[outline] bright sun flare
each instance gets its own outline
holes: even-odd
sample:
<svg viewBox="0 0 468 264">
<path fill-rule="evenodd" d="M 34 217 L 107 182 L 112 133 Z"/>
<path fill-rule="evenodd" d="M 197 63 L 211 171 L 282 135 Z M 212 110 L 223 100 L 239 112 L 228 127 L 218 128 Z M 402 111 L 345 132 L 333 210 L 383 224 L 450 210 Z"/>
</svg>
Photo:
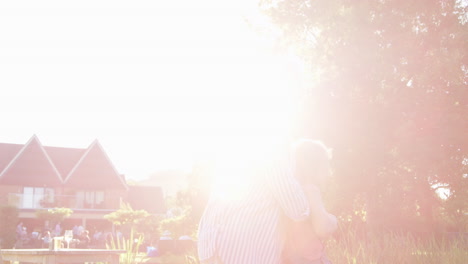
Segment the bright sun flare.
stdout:
<svg viewBox="0 0 468 264">
<path fill-rule="evenodd" d="M 295 110 L 296 93 L 300 87 L 301 77 L 301 63 L 294 56 L 275 53 L 270 36 L 255 34 L 251 23 L 264 27 L 261 16 L 252 11 L 256 8 L 250 1 L 241 1 L 236 4 L 230 4 L 229 8 L 221 8 L 217 23 L 210 21 L 211 29 L 209 34 L 217 33 L 215 38 L 211 37 L 214 43 L 222 43 L 219 45 L 208 43 L 213 49 L 206 53 L 192 74 L 204 78 L 203 85 L 195 88 L 197 99 L 185 106 L 194 109 L 206 106 L 206 111 L 185 121 L 194 127 L 203 127 L 205 131 L 210 130 L 215 131 L 206 141 L 200 142 L 199 149 L 203 149 L 207 155 L 221 167 L 231 168 L 237 164 L 266 156 L 289 138 L 293 115 Z M 180 116 L 176 113 L 168 119 L 178 120 Z M 210 6 L 220 5 L 218 1 L 210 1 Z"/>
<path fill-rule="evenodd" d="M 288 138 L 297 99 L 295 93 L 300 83 L 300 63 L 291 56 L 275 54 L 271 35 L 257 35 L 254 27 L 269 27 L 257 13 L 256 1 L 243 0 L 237 1 L 217 0 L 187 1 L 83 1 L 78 2 L 56 1 L 29 2 L 27 9 L 18 2 L 0 3 L 0 24 L 15 26 L 0 29 L 1 48 L 0 83 L 7 93 L 0 99 L 0 110 L 9 112 L 4 119 L 4 141 L 22 143 L 33 134 L 38 134 L 45 145 L 83 147 L 98 138 L 120 171 L 130 177 L 144 177 L 160 169 L 187 167 L 196 160 L 207 158 L 223 163 L 265 155 L 276 145 Z"/>
</svg>

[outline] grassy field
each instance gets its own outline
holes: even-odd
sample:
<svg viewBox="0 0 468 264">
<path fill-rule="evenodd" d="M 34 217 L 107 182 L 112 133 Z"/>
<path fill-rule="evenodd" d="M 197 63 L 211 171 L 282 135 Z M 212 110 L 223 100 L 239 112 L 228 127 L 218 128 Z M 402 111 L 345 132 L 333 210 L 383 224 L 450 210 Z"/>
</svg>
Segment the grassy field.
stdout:
<svg viewBox="0 0 468 264">
<path fill-rule="evenodd" d="M 332 263 L 337 264 L 464 264 L 468 263 L 468 234 L 449 237 L 430 235 L 423 239 L 410 235 L 400 235 L 392 233 L 374 235 L 372 236 L 359 236 L 354 232 L 342 233 L 338 238 L 327 240 L 327 254 Z M 200 264 L 193 253 L 187 256 L 166 255 L 161 257 L 150 258 L 140 255 L 135 259 L 128 263 L 155 264 Z"/>
<path fill-rule="evenodd" d="M 388 234 L 375 236 L 374 238 L 360 238 L 351 232 L 337 239 L 332 239 L 327 242 L 327 253 L 332 263 L 337 264 L 464 264 L 468 263 L 468 241 L 467 237 L 449 238 L 437 238 L 434 236 L 424 239 L 418 239 L 411 235 L 404 235 Z M 160 264 L 168 263 L 175 264 L 197 264 L 199 263 L 194 256 L 169 256 L 147 259 L 142 262 Z"/>
<path fill-rule="evenodd" d="M 346 264 L 419 264 L 461 264 L 468 263 L 468 241 L 467 237 L 460 236 L 455 238 L 438 238 L 434 236 L 423 239 L 418 239 L 411 235 L 384 234 L 373 238 L 360 238 L 351 232 L 337 239 L 332 239 L 327 242 L 327 254 L 333 263 Z"/>
</svg>

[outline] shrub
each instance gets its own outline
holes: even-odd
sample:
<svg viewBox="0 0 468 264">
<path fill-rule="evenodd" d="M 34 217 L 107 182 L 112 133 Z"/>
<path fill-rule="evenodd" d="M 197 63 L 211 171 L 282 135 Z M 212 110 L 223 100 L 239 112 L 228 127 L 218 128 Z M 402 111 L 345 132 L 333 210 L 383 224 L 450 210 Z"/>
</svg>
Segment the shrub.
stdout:
<svg viewBox="0 0 468 264">
<path fill-rule="evenodd" d="M 16 227 L 18 220 L 18 210 L 16 207 L 8 206 L 0 207 L 0 233 L 1 245 L 0 243 L 1 248 L 12 248 L 16 241 Z"/>
</svg>

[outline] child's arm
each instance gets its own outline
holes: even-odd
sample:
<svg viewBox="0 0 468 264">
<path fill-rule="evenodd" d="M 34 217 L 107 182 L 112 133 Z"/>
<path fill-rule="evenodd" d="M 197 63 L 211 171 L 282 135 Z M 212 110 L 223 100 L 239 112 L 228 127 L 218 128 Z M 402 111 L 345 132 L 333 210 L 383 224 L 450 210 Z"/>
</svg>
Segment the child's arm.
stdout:
<svg viewBox="0 0 468 264">
<path fill-rule="evenodd" d="M 304 188 L 304 189 L 309 201 L 310 205 L 311 215 L 311 219 L 315 233 L 321 238 L 324 238 L 332 234 L 337 228 L 337 218 L 333 215 L 327 212 L 324 206 L 321 196 L 320 191 L 315 185 L 310 185 Z"/>
</svg>

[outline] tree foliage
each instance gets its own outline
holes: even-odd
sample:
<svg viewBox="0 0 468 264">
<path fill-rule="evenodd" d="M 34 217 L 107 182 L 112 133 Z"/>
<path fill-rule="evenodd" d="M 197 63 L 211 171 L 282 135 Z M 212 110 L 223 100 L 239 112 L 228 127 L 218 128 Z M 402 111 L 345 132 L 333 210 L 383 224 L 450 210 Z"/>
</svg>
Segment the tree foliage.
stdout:
<svg viewBox="0 0 468 264">
<path fill-rule="evenodd" d="M 53 224 L 59 223 L 63 221 L 66 218 L 70 216 L 73 212 L 73 210 L 69 208 L 52 208 L 48 209 L 40 209 L 36 211 L 36 217 L 43 220 L 48 221 Z"/>
<path fill-rule="evenodd" d="M 176 239 L 184 235 L 189 235 L 189 236 L 193 235 L 193 234 L 196 229 L 194 228 L 194 224 L 193 220 L 192 222 L 188 213 L 184 213 L 182 214 L 177 216 L 173 216 L 162 220 L 160 223 L 160 229 L 159 231 L 162 235 L 165 231 L 169 231 L 171 236 Z"/>
<path fill-rule="evenodd" d="M 134 210 L 130 205 L 126 204 L 122 204 L 121 208 L 118 210 L 111 213 L 105 215 L 104 218 L 111 222 L 115 225 L 120 226 L 128 225 L 132 227 L 136 227 L 136 225 L 137 225 L 146 218 L 150 216 L 150 215 L 147 211 L 143 210 Z"/>
<path fill-rule="evenodd" d="M 210 184 L 212 180 L 212 167 L 213 165 L 207 162 L 198 162 L 193 166 L 192 171 L 187 177 L 187 187 L 178 191 L 174 200 L 175 201 L 171 201 L 172 210 L 175 214 L 161 221 L 160 232 L 169 231 L 176 238 L 186 234 L 196 239 L 197 234 L 198 224 L 200 220 L 207 202 L 210 191 Z"/>
<path fill-rule="evenodd" d="M 3 248 L 13 248 L 17 238 L 16 226 L 18 222 L 18 215 L 19 213 L 17 207 L 7 206 L 2 206 L 0 209 L 0 238 L 1 242 L 0 247 Z"/>
<path fill-rule="evenodd" d="M 412 1 L 390 0 L 371 1 L 327 0 L 294 0 L 272 1 L 262 1 L 262 9 L 282 31 L 281 42 L 295 50 L 307 63 L 311 81 L 302 93 L 304 98 L 302 113 L 296 129 L 297 135 L 322 139 L 334 149 L 333 208 L 347 219 L 360 219 L 375 227 L 402 228 L 419 231 L 435 230 L 439 216 L 458 219 L 455 229 L 466 228 L 466 220 L 468 193 L 467 185 L 468 131 L 468 40 L 467 1 Z M 434 190 L 442 187 L 451 190 L 447 200 L 441 200 Z"/>
</svg>

